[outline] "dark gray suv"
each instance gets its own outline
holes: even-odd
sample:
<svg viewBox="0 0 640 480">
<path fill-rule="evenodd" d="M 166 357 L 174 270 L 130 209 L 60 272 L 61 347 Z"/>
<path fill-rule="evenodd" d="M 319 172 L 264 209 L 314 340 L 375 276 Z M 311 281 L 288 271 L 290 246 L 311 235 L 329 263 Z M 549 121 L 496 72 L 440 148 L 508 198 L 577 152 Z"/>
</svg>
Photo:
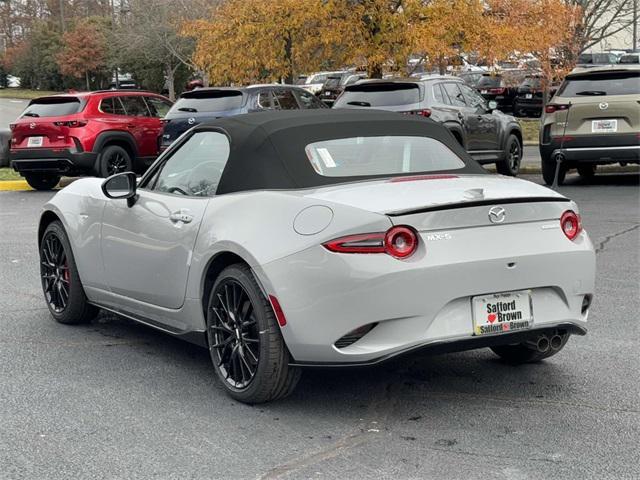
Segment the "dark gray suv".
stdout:
<svg viewBox="0 0 640 480">
<path fill-rule="evenodd" d="M 472 88 L 456 77 L 444 76 L 433 76 L 425 79 L 379 80 L 361 81 L 356 85 L 348 86 L 334 104 L 334 108 L 372 108 L 399 112 L 427 117 L 445 126 L 470 154 L 476 160 L 482 164 L 495 163 L 498 172 L 505 175 L 516 176 L 519 171 L 523 149 L 521 126 L 516 119 L 497 110 Z"/>
</svg>

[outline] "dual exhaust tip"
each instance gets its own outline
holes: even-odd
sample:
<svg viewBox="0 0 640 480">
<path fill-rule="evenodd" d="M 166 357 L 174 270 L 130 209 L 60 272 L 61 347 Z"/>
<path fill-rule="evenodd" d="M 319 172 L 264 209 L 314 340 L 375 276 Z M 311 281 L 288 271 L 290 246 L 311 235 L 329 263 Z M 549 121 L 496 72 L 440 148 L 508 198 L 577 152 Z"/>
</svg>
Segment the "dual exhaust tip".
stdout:
<svg viewBox="0 0 640 480">
<path fill-rule="evenodd" d="M 550 351 L 556 351 L 560 350 L 563 346 L 565 340 L 565 336 L 556 333 L 551 335 L 541 334 L 534 338 L 525 342 L 528 347 L 540 353 L 546 353 Z"/>
</svg>

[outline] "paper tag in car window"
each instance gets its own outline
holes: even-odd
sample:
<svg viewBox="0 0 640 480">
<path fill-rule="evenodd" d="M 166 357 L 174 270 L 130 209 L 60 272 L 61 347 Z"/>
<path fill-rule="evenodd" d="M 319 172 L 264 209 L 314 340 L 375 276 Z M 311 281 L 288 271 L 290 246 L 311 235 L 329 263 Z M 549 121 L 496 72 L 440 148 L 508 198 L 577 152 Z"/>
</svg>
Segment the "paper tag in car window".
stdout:
<svg viewBox="0 0 640 480">
<path fill-rule="evenodd" d="M 326 148 L 319 148 L 318 147 L 317 152 L 325 165 L 328 168 L 333 168 L 337 166 L 334 160 L 329 152 Z"/>
</svg>

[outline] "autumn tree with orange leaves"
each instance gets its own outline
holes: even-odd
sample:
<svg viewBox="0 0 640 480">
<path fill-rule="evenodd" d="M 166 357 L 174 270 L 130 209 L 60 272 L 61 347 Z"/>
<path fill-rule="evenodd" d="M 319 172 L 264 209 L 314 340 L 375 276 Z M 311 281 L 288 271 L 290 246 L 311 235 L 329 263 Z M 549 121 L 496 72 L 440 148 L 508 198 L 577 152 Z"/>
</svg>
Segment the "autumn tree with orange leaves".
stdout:
<svg viewBox="0 0 640 480">
<path fill-rule="evenodd" d="M 91 86 L 90 77 L 91 73 L 104 68 L 107 58 L 107 42 L 101 26 L 89 19 L 78 23 L 73 29 L 66 32 L 62 37 L 63 47 L 61 52 L 57 56 L 57 60 L 61 73 L 76 78 L 85 78 L 86 86 L 87 90 L 91 90 Z"/>
<path fill-rule="evenodd" d="M 238 83 L 284 79 L 290 83 L 298 72 L 348 65 L 365 65 L 371 78 L 381 78 L 383 70 L 394 71 L 404 70 L 408 57 L 416 54 L 442 70 L 450 57 L 465 51 L 477 52 L 491 64 L 515 51 L 535 52 L 543 58 L 551 58 L 553 51 L 565 44 L 570 30 L 566 27 L 576 20 L 576 9 L 562 0 L 310 0 L 303 2 L 296 0 L 226 0 L 212 11 L 210 18 L 184 24 L 183 34 L 191 36 L 197 41 L 193 60 L 217 82 Z"/>
</svg>

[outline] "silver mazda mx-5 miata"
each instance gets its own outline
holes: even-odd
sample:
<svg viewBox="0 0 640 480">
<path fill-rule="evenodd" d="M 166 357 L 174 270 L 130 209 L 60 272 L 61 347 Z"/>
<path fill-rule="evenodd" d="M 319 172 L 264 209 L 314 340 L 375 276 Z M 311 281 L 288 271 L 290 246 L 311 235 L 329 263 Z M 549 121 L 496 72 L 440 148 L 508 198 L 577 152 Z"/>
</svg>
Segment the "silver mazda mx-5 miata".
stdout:
<svg viewBox="0 0 640 480">
<path fill-rule="evenodd" d="M 315 111 L 254 113 L 220 120 L 191 129 L 157 160 L 138 183 L 133 173 L 121 173 L 106 179 L 84 178 L 61 190 L 45 207 L 38 227 L 42 284 L 48 307 L 56 321 L 69 324 L 90 321 L 101 308 L 208 347 L 219 381 L 234 398 L 254 404 L 286 396 L 296 386 L 303 365 L 369 365 L 419 348 L 447 351 L 489 347 L 504 360 L 516 363 L 538 361 L 561 351 L 571 334 L 583 335 L 594 288 L 595 260 L 593 245 L 582 227 L 576 204 L 558 193 L 527 181 L 489 174 L 476 164 L 445 128 L 427 119 L 375 111 Z"/>
</svg>

